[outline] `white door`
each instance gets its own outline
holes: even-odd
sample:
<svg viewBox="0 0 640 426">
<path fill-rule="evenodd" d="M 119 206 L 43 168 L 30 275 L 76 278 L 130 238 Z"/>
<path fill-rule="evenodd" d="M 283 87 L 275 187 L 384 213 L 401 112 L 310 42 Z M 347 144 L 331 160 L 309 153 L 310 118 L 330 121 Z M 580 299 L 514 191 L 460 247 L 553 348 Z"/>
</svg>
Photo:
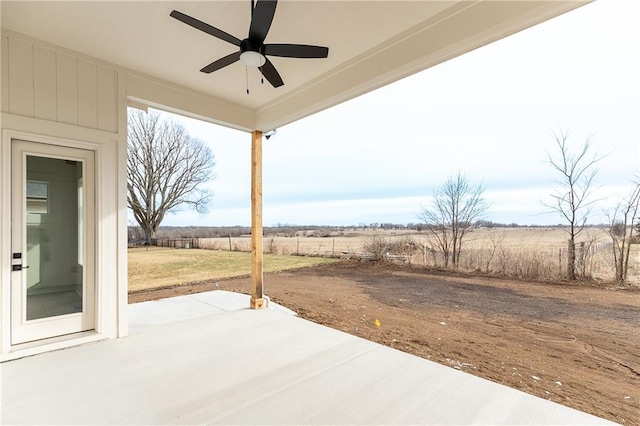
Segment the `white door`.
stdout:
<svg viewBox="0 0 640 426">
<path fill-rule="evenodd" d="M 94 151 L 16 140 L 12 140 L 12 261 L 11 284 L 11 341 L 12 345 L 95 329 L 95 186 Z"/>
</svg>

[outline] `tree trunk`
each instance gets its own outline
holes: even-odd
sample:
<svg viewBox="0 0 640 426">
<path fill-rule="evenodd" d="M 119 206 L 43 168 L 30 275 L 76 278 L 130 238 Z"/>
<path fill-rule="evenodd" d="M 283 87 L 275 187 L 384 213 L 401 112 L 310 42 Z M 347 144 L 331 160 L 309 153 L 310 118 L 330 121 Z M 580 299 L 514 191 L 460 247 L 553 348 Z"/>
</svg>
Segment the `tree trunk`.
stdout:
<svg viewBox="0 0 640 426">
<path fill-rule="evenodd" d="M 154 239 L 156 238 L 156 233 L 154 229 L 152 227 L 148 226 L 143 226 L 142 229 L 144 233 L 145 237 L 145 241 L 150 242 Z"/>
<path fill-rule="evenodd" d="M 454 235 L 452 243 L 453 248 L 452 255 L 452 265 L 454 268 L 458 266 L 458 254 L 457 241 L 457 237 L 455 236 Z"/>
<path fill-rule="evenodd" d="M 462 249 L 462 245 L 464 236 L 464 232 L 460 232 L 460 236 L 459 234 L 457 238 L 457 243 L 456 258 L 455 265 L 458 266 L 460 262 L 460 258 Z"/>
<path fill-rule="evenodd" d="M 622 270 L 622 276 L 621 283 L 625 283 L 627 279 L 628 274 L 629 262 L 631 243 L 631 241 L 629 241 L 626 246 L 624 256 L 624 260 Z M 632 236 L 629 236 L 630 240 L 631 240 Z"/>
<path fill-rule="evenodd" d="M 580 275 L 583 279 L 586 275 L 586 263 L 585 242 L 581 242 L 580 244 L 580 248 L 578 258 L 579 269 Z"/>
<path fill-rule="evenodd" d="M 576 280 L 575 269 L 575 246 L 574 239 L 575 238 L 571 237 L 568 242 L 568 248 L 567 271 L 567 278 L 570 280 Z"/>
<path fill-rule="evenodd" d="M 620 247 L 616 238 L 612 236 L 612 243 L 613 261 L 615 269 L 615 278 L 616 282 L 620 282 L 622 278 L 622 261 L 623 251 Z"/>
</svg>

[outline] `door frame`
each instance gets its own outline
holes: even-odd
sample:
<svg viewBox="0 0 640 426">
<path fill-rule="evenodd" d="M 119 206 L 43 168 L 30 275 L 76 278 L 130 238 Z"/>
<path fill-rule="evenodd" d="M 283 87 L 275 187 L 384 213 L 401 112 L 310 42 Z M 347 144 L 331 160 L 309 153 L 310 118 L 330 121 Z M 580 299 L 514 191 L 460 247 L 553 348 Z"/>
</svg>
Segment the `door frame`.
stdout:
<svg viewBox="0 0 640 426">
<path fill-rule="evenodd" d="M 120 294 L 123 290 L 122 283 L 113 282 L 109 290 L 115 290 L 114 294 L 107 292 L 104 283 L 104 276 L 113 276 L 113 272 L 105 272 L 100 255 L 112 247 L 103 241 L 104 232 L 102 221 L 104 215 L 105 157 L 109 165 L 113 164 L 114 173 L 120 167 L 115 164 L 120 149 L 117 136 L 103 132 L 87 132 L 83 129 L 72 129 L 65 125 L 66 131 L 60 132 L 59 125 L 54 126 L 59 128 L 53 134 L 61 134 L 86 139 L 86 141 L 62 137 L 50 136 L 6 128 L 2 129 L 2 138 L 0 142 L 0 236 L 0 304 L 0 362 L 34 354 L 98 340 L 126 335 L 126 306 L 122 306 L 121 299 L 126 300 Z M 94 243 L 96 260 L 95 271 L 95 330 L 14 345 L 11 344 L 11 194 L 12 177 L 11 172 L 11 146 L 14 139 L 63 147 L 82 149 L 94 152 L 95 181 L 95 239 Z M 114 185 L 112 175 L 110 184 Z M 110 199 L 106 205 L 114 202 Z M 3 122 L 6 117 L 3 113 Z"/>
<path fill-rule="evenodd" d="M 12 162 L 11 178 L 12 182 L 12 236 L 12 253 L 20 252 L 22 256 L 20 260 L 12 259 L 12 265 L 17 264 L 30 266 L 27 255 L 26 238 L 28 225 L 24 191 L 27 178 L 27 165 L 26 156 L 81 161 L 83 165 L 83 175 L 85 186 L 83 193 L 82 244 L 81 250 L 84 254 L 84 262 L 82 286 L 82 310 L 78 313 L 35 319 L 30 321 L 26 319 L 27 314 L 26 287 L 27 271 L 11 271 L 11 345 L 16 345 L 94 330 L 96 321 L 96 303 L 95 288 L 97 277 L 95 272 L 97 239 L 95 229 L 97 218 L 95 211 L 95 175 L 95 151 L 29 141 L 14 138 L 11 140 Z"/>
</svg>

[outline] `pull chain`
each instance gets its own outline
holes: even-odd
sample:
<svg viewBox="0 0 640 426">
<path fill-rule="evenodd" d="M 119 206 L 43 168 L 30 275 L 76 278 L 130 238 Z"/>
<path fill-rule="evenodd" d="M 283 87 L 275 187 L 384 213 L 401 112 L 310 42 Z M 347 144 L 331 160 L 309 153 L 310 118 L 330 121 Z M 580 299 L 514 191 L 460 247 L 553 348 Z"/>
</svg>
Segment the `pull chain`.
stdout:
<svg viewBox="0 0 640 426">
<path fill-rule="evenodd" d="M 249 67 L 245 66 L 245 70 L 246 84 L 247 89 L 246 90 L 247 95 L 251 94 L 250 93 L 248 83 L 248 68 Z"/>
</svg>

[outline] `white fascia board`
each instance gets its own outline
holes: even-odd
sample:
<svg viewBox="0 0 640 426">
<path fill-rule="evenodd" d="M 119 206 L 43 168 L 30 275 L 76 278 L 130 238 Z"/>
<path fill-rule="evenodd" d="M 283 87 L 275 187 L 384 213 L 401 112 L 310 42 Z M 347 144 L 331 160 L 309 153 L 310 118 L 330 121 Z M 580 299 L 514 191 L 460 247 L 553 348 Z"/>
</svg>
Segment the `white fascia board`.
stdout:
<svg viewBox="0 0 640 426">
<path fill-rule="evenodd" d="M 256 117 L 256 128 L 266 130 L 280 127 L 369 92 L 535 25 L 591 2 L 592 0 L 573 1 L 486 1 L 470 3 L 459 3 L 351 61 L 338 69 L 311 82 L 295 92 L 273 101 L 258 110 Z"/>
<path fill-rule="evenodd" d="M 255 127 L 255 114 L 252 110 L 170 83 L 137 74 L 127 73 L 126 78 L 126 88 L 127 102 L 138 106 L 145 105 L 157 109 L 184 115 L 197 119 L 247 132 L 251 132 Z"/>
</svg>

